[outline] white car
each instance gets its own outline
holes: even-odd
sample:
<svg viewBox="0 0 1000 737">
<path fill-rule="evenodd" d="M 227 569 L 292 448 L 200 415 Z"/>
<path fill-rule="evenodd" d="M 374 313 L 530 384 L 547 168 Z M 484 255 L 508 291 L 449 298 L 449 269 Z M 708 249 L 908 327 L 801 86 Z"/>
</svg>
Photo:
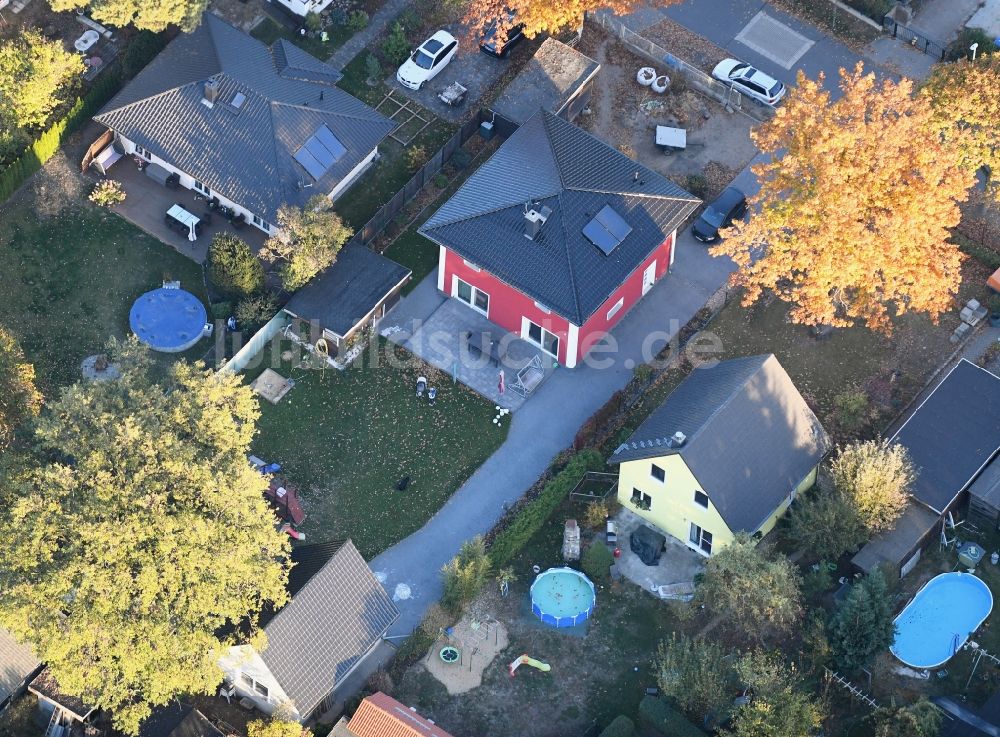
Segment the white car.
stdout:
<svg viewBox="0 0 1000 737">
<path fill-rule="evenodd" d="M 398 82 L 409 89 L 418 90 L 427 82 L 435 77 L 449 63 L 456 53 L 458 42 L 456 38 L 446 31 L 440 30 L 435 33 L 415 50 L 411 56 L 397 71 L 396 78 Z"/>
<path fill-rule="evenodd" d="M 786 92 L 785 85 L 746 63 L 733 59 L 726 59 L 717 64 L 712 73 L 713 77 L 730 84 L 741 93 L 769 106 L 774 106 L 782 99 Z"/>
</svg>

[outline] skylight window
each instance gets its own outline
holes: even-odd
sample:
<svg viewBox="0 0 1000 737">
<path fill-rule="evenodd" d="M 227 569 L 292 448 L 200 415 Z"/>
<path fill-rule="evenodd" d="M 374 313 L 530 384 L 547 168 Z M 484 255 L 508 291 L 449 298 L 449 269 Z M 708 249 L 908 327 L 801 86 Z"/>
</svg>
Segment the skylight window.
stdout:
<svg viewBox="0 0 1000 737">
<path fill-rule="evenodd" d="M 241 92 L 236 92 L 232 99 L 232 106 L 237 109 L 241 109 L 246 100 L 246 96 Z"/>
<path fill-rule="evenodd" d="M 298 149 L 294 155 L 295 160 L 305 168 L 309 175 L 315 180 L 321 179 L 335 162 L 340 160 L 346 152 L 346 148 L 326 125 L 321 125 L 311 137 Z"/>
<path fill-rule="evenodd" d="M 597 214 L 583 229 L 583 235 L 602 251 L 605 255 L 609 255 L 632 231 L 632 227 L 609 205 L 605 205 Z"/>
</svg>

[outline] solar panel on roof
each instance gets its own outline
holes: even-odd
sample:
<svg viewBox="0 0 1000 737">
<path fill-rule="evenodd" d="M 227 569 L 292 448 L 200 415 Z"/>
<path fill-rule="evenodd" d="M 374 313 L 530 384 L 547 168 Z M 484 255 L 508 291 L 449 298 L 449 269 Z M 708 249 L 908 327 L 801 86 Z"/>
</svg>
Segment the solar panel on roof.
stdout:
<svg viewBox="0 0 1000 737">
<path fill-rule="evenodd" d="M 345 154 L 347 149 L 325 125 L 321 125 L 294 154 L 294 158 L 299 162 L 314 179 L 318 180 Z"/>
<path fill-rule="evenodd" d="M 313 179 L 318 180 L 324 175 L 328 167 L 323 167 L 305 147 L 301 147 L 294 155 L 295 160 L 302 165 Z"/>
<path fill-rule="evenodd" d="M 605 205 L 597 214 L 583 229 L 583 235 L 602 251 L 605 255 L 609 255 L 631 232 L 633 228 L 609 205 Z"/>
<path fill-rule="evenodd" d="M 610 205 L 605 205 L 597 214 L 595 219 L 620 242 L 624 240 L 633 229 Z"/>
</svg>

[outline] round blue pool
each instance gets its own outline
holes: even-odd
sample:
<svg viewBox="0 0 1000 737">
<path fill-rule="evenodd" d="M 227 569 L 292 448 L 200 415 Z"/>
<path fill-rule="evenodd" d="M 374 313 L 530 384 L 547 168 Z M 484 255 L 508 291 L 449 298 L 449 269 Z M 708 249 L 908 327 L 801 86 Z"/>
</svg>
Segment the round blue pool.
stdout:
<svg viewBox="0 0 1000 737">
<path fill-rule="evenodd" d="M 593 611 L 596 601 L 595 586 L 583 573 L 567 567 L 549 569 L 538 575 L 530 589 L 532 612 L 543 622 L 555 627 L 570 627 L 587 620 Z"/>
<path fill-rule="evenodd" d="M 895 619 L 896 633 L 891 652 L 906 665 L 919 669 L 935 668 L 944 664 L 958 651 L 989 616 L 993 605 L 992 593 L 987 585 L 973 574 L 954 572 L 939 575 L 926 583 Z"/>
<path fill-rule="evenodd" d="M 138 338 L 154 350 L 164 352 L 182 352 L 195 345 L 203 335 L 207 317 L 205 308 L 195 295 L 181 289 L 161 288 L 146 293 L 139 297 L 130 310 L 130 327 Z"/>
</svg>

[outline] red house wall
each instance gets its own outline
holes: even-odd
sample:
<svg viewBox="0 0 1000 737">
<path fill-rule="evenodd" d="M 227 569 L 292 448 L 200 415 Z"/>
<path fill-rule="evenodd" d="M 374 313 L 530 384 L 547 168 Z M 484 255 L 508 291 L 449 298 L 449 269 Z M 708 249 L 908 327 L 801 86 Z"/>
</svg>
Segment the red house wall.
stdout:
<svg viewBox="0 0 1000 737">
<path fill-rule="evenodd" d="M 611 295 L 580 329 L 579 338 L 579 354 L 582 358 L 598 340 L 628 313 L 631 308 L 642 298 L 642 286 L 643 272 L 656 259 L 656 264 L 654 284 L 666 274 L 670 266 L 676 232 L 674 232 L 632 272 L 622 285 Z M 623 297 L 623 307 L 608 321 L 606 313 Z"/>
<path fill-rule="evenodd" d="M 569 322 L 554 312 L 547 314 L 536 305 L 533 299 L 484 270 L 477 271 L 469 267 L 461 256 L 445 248 L 446 254 L 444 264 L 445 275 L 443 287 L 445 293 L 452 297 L 453 275 L 488 294 L 490 298 L 488 319 L 514 334 L 521 336 L 522 316 L 527 318 L 559 337 L 559 362 L 566 366 Z"/>
<path fill-rule="evenodd" d="M 484 270 L 476 270 L 470 267 L 461 256 L 445 248 L 445 257 L 440 267 L 444 270 L 443 291 L 451 297 L 454 276 L 490 295 L 488 319 L 510 332 L 520 337 L 523 316 L 559 337 L 559 362 L 563 365 L 570 365 L 568 354 L 570 322 L 554 312 L 546 313 L 536 304 L 535 300 Z M 595 342 L 616 324 L 642 297 L 642 273 L 653 261 L 657 261 L 655 281 L 659 280 L 668 270 L 672 256 L 675 234 L 673 233 L 629 275 L 625 281 L 604 303 L 579 330 L 573 365 L 578 364 Z M 620 298 L 624 298 L 623 306 L 611 319 L 607 320 L 607 313 Z"/>
</svg>

